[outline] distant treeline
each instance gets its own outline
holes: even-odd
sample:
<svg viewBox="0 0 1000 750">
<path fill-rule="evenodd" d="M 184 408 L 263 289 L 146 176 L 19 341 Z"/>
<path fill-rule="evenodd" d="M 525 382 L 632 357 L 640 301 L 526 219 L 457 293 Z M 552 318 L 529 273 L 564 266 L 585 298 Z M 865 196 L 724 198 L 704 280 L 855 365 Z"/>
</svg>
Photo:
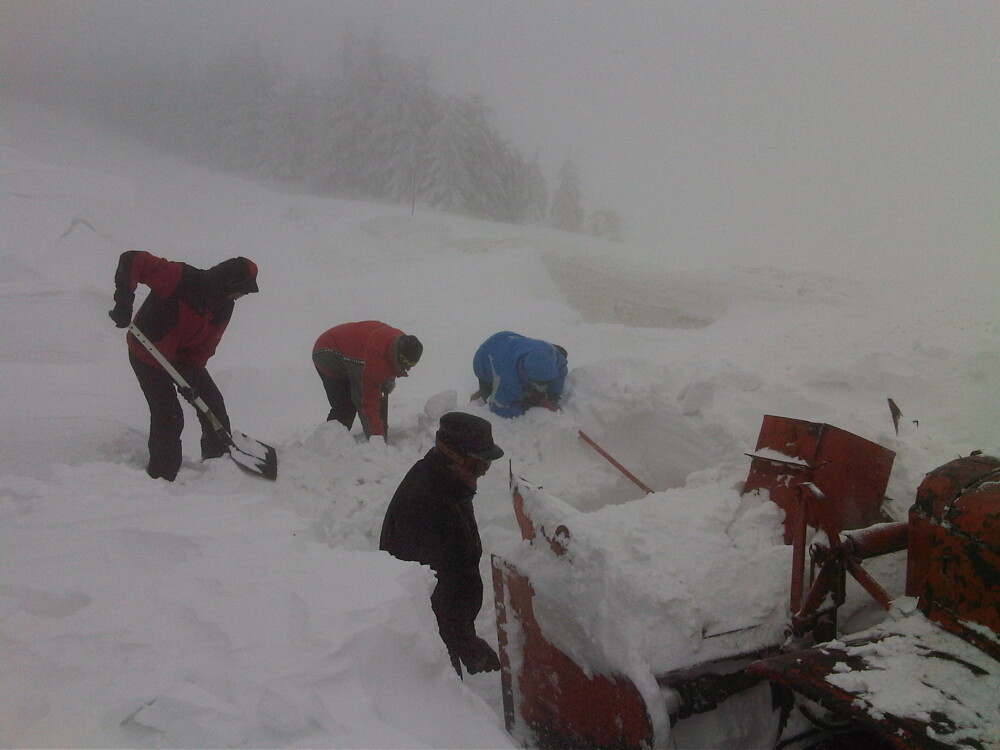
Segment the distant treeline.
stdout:
<svg viewBox="0 0 1000 750">
<path fill-rule="evenodd" d="M 159 148 L 179 152 L 203 164 L 253 177 L 293 184 L 320 195 L 418 204 L 475 217 L 521 224 L 550 224 L 558 228 L 620 240 L 621 222 L 613 211 L 604 208 L 585 217 L 576 166 L 566 159 L 551 199 L 536 155 L 530 161 L 504 140 L 490 122 L 491 112 L 478 95 L 462 98 L 440 94 L 432 88 L 429 63 L 418 59 L 405 59 L 390 52 L 379 35 L 364 39 L 350 35 L 344 40 L 338 64 L 327 74 L 289 77 L 282 65 L 256 47 L 231 51 L 212 59 L 200 70 L 188 63 L 165 64 L 146 60 L 75 67 L 45 88 L 48 98 L 73 106 L 104 125 L 127 132 Z"/>
</svg>

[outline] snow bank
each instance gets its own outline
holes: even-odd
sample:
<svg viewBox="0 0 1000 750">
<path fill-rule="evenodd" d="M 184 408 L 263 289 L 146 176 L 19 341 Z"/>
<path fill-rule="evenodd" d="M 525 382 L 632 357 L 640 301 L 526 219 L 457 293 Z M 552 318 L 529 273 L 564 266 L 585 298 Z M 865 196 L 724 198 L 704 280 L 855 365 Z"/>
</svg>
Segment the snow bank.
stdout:
<svg viewBox="0 0 1000 750">
<path fill-rule="evenodd" d="M 299 522 L 262 492 L 262 482 L 241 474 L 234 464 L 220 458 L 203 471 L 184 470 L 176 484 L 151 483 L 140 468 L 105 463 L 58 471 L 47 483 L 4 477 L 4 576 L 10 583 L 1 588 L 8 669 L 3 683 L 3 744 L 10 746 L 90 746 L 261 747 L 326 745 L 349 746 L 499 747 L 509 743 L 494 712 L 454 678 L 428 602 L 434 578 L 427 569 L 374 552 L 353 552 L 316 544 Z M 453 717 L 446 726 L 435 718 L 444 712 Z"/>
</svg>

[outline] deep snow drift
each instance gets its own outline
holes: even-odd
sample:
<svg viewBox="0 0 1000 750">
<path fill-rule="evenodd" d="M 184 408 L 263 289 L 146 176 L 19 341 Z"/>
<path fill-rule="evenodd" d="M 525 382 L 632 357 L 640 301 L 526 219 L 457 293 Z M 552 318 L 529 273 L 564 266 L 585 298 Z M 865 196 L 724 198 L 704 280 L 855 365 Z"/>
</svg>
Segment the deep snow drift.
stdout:
<svg viewBox="0 0 1000 750">
<path fill-rule="evenodd" d="M 430 572 L 374 551 L 385 506 L 403 474 L 430 446 L 437 416 L 452 405 L 490 416 L 467 398 L 475 388 L 470 359 L 479 342 L 506 328 L 559 343 L 568 350 L 571 372 L 564 410 L 493 421 L 496 440 L 508 454 L 480 484 L 476 505 L 486 553 L 519 543 L 507 487 L 508 467 L 590 518 L 588 543 L 615 560 L 622 537 L 598 515 L 611 505 L 632 535 L 667 489 L 689 524 L 649 525 L 648 554 L 668 559 L 688 548 L 683 533 L 715 533 L 726 517 L 752 516 L 736 534 L 752 548 L 780 523 L 780 512 L 742 505 L 733 487 L 745 474 L 763 414 L 831 423 L 896 451 L 887 511 L 902 520 L 924 472 L 975 449 L 996 455 L 1000 358 L 996 269 L 965 268 L 959 259 L 928 259 L 927 268 L 865 268 L 852 279 L 827 275 L 822 268 L 720 267 L 706 247 L 704 268 L 673 268 L 668 248 L 639 248 L 540 229 L 486 223 L 430 212 L 296 195 L 206 171 L 52 114 L 3 101 L 0 123 L 0 361 L 0 519 L 0 652 L 0 744 L 6 746 L 497 747 L 516 744 L 503 730 L 497 674 L 457 680 L 438 638 L 428 600 Z M 108 319 L 117 256 L 125 249 L 142 249 L 204 267 L 237 254 L 259 263 L 261 293 L 241 300 L 211 369 L 227 400 L 235 428 L 279 447 L 279 478 L 274 484 L 248 476 L 226 459 L 197 461 L 196 419 L 189 409 L 184 468 L 173 485 L 144 475 L 147 409 L 127 362 L 123 335 Z M 323 423 L 328 406 L 310 361 L 311 343 L 329 325 L 378 318 L 422 338 L 425 356 L 390 400 L 390 443 L 358 444 L 340 425 Z M 647 497 L 578 438 L 581 428 L 658 493 Z M 718 591 L 697 605 L 725 621 L 733 608 Z M 481 636 L 497 641 L 489 597 L 477 622 Z M 761 576 L 759 594 L 768 601 L 785 582 Z M 886 403 L 891 396 L 905 414 L 896 435 Z M 655 585 L 635 612 L 656 609 Z M 707 493 L 719 499 L 726 514 L 698 502 Z"/>
</svg>

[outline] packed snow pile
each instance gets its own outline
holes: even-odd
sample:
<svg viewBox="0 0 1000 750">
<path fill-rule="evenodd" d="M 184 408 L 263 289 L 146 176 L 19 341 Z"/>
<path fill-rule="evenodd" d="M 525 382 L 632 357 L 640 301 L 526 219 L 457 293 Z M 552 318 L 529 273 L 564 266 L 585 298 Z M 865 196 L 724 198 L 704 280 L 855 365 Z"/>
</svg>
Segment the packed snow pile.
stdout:
<svg viewBox="0 0 1000 750">
<path fill-rule="evenodd" d="M 566 630 L 565 646 L 648 674 L 709 653 L 684 651 L 704 633 L 752 640 L 778 626 L 787 579 L 777 508 L 737 490 L 765 413 L 833 424 L 896 451 L 888 511 L 902 520 L 924 472 L 975 449 L 997 454 L 995 400 L 1000 362 L 997 298 L 973 293 L 991 274 L 970 275 L 959 296 L 896 287 L 887 279 L 829 277 L 820 267 L 731 269 L 708 248 L 702 269 L 672 269 L 668 255 L 537 228 L 493 224 L 427 211 L 298 195 L 203 170 L 59 116 L 4 101 L 0 111 L 0 390 L 0 745 L 27 747 L 513 747 L 504 727 L 497 674 L 458 678 L 449 663 L 429 608 L 430 573 L 376 551 L 382 516 L 401 477 L 430 448 L 439 415 L 455 407 L 488 417 L 505 455 L 481 481 L 475 504 L 488 564 L 489 553 L 521 548 L 509 490 L 510 472 L 559 499 L 579 580 L 544 616 L 557 619 L 564 605 L 590 615 L 592 631 Z M 244 474 L 227 458 L 199 461 L 197 420 L 186 410 L 185 461 L 175 483 L 152 481 L 144 473 L 149 412 L 128 363 L 124 337 L 108 318 L 117 257 L 132 248 L 203 267 L 240 254 L 259 264 L 261 293 L 241 300 L 210 369 L 224 396 L 235 428 L 278 448 L 278 479 L 272 483 Z M 389 441 L 362 442 L 325 417 L 329 407 L 309 357 L 315 337 L 336 323 L 377 318 L 420 337 L 425 355 L 390 397 Z M 502 421 L 468 398 L 475 389 L 471 357 L 483 339 L 503 328 L 557 343 L 568 349 L 571 370 L 562 412 L 535 411 Z M 582 429 L 656 491 L 647 496 L 579 438 Z M 477 631 L 497 644 L 490 586 Z M 905 413 L 897 435 L 885 405 L 889 396 Z M 551 574 L 570 563 L 551 558 Z"/>
<path fill-rule="evenodd" d="M 790 549 L 782 543 L 782 510 L 757 492 L 740 496 L 733 470 L 692 475 L 689 485 L 588 513 L 573 511 L 558 513 L 559 502 L 538 488 L 518 482 L 528 514 L 564 547 L 565 553 L 556 557 L 545 544 L 521 545 L 500 552 L 531 580 L 536 593 L 535 612 L 543 631 L 551 635 L 553 643 L 579 663 L 599 671 L 631 673 L 637 663 L 653 675 L 780 643 L 787 623 L 787 598 Z"/>
<path fill-rule="evenodd" d="M 782 644 L 788 620 L 787 594 L 790 553 L 782 541 L 782 510 L 759 492 L 741 495 L 733 468 L 692 474 L 687 485 L 588 513 L 579 512 L 540 488 L 516 479 L 513 488 L 537 534 L 532 543 L 509 544 L 497 553 L 532 583 L 534 616 L 546 639 L 588 672 L 626 675 L 641 693 L 659 738 L 664 742 L 670 733 L 666 702 L 656 678 L 667 673 L 772 647 Z"/>
</svg>

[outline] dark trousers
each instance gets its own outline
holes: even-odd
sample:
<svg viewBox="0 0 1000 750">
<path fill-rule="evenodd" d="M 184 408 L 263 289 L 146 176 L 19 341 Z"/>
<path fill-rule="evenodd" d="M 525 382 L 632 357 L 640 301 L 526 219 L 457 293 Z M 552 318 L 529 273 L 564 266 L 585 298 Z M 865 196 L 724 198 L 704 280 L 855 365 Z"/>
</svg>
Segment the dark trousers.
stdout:
<svg viewBox="0 0 1000 750">
<path fill-rule="evenodd" d="M 152 477 L 174 481 L 182 461 L 181 439 L 184 423 L 183 411 L 177 395 L 176 386 L 171 376 L 160 368 L 148 364 L 130 355 L 130 362 L 150 409 L 149 458 L 147 473 Z M 222 395 L 206 368 L 177 366 L 178 370 L 228 431 L 230 424 Z M 228 447 L 199 411 L 202 434 L 200 447 L 203 459 L 224 455 Z"/>
<path fill-rule="evenodd" d="M 327 417 L 327 421 L 338 421 L 350 430 L 357 415 L 357 410 L 352 400 L 350 382 L 347 377 L 331 377 L 317 371 L 322 382 L 331 408 Z"/>
</svg>

